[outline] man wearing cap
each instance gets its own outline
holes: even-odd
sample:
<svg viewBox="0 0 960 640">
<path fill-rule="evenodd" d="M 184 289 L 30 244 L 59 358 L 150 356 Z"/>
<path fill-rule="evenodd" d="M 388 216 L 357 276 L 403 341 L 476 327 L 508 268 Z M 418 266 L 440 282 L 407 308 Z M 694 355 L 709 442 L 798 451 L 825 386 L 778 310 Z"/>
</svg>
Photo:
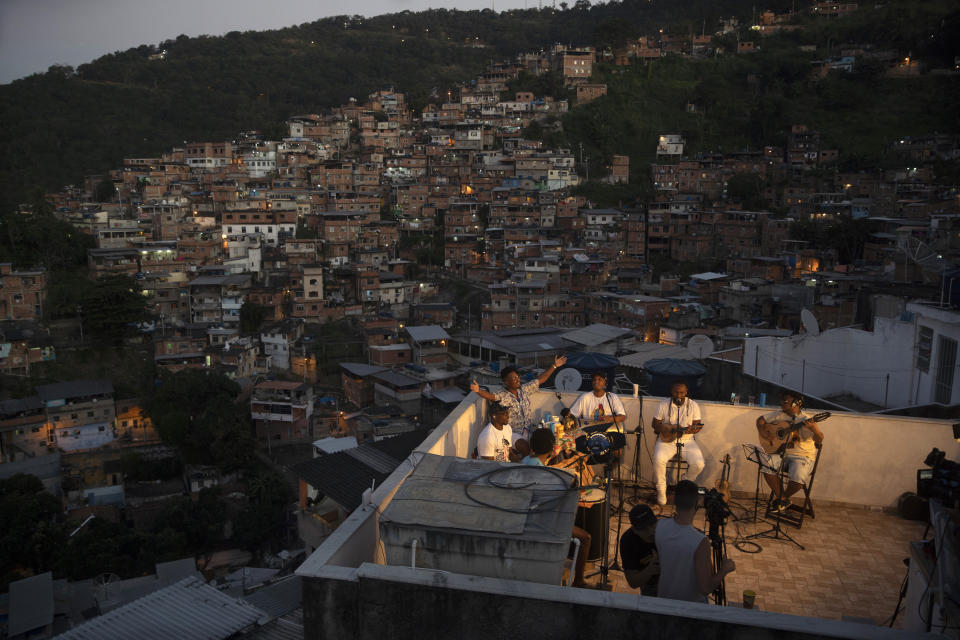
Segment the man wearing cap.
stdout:
<svg viewBox="0 0 960 640">
<path fill-rule="evenodd" d="M 622 535 L 619 544 L 620 555 L 625 577 L 631 588 L 640 589 L 641 595 L 656 596 L 660 570 L 655 541 L 655 531 L 657 519 L 650 507 L 644 504 L 637 504 L 629 513 L 631 527 Z"/>
<path fill-rule="evenodd" d="M 501 404 L 493 404 L 489 410 L 490 421 L 481 432 L 477 441 L 477 455 L 483 459 L 500 461 L 504 462 L 521 460 L 529 450 L 527 442 L 519 437 L 510 427 L 508 423 L 509 409 Z"/>
</svg>

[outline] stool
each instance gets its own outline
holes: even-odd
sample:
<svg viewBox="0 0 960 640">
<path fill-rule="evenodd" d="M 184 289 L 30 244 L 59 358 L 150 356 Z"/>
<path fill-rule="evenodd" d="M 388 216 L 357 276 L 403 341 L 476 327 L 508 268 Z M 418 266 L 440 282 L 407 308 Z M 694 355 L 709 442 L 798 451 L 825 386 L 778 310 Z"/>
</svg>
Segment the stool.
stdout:
<svg viewBox="0 0 960 640">
<path fill-rule="evenodd" d="M 675 483 L 673 483 L 677 476 L 678 467 L 681 475 L 685 473 L 689 468 L 689 463 L 684 460 L 684 459 L 676 454 L 668 460 L 666 467 L 666 478 L 668 488 L 675 488 Z"/>
</svg>

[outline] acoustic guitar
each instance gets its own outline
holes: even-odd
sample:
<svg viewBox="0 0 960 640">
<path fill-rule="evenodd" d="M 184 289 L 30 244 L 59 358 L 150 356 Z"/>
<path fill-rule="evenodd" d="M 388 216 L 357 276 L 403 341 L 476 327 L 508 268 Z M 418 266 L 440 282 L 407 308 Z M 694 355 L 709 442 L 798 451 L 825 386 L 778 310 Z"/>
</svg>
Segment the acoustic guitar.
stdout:
<svg viewBox="0 0 960 640">
<path fill-rule="evenodd" d="M 723 467 L 720 478 L 716 481 L 715 486 L 716 490 L 723 498 L 724 503 L 729 504 L 730 500 L 730 487 L 729 478 L 731 467 L 731 462 L 730 455 L 726 454 L 722 462 Z"/>
<path fill-rule="evenodd" d="M 777 454 L 789 446 L 790 442 L 798 436 L 800 429 L 804 427 L 806 421 L 820 422 L 830 417 L 831 412 L 821 412 L 801 422 L 793 423 L 786 421 L 781 421 L 774 423 L 768 423 L 758 429 L 761 444 L 765 452 L 769 454 Z"/>
<path fill-rule="evenodd" d="M 693 434 L 698 432 L 702 429 L 703 424 L 700 420 L 687 427 L 680 427 L 674 424 L 661 424 L 658 436 L 661 442 L 667 443 L 671 443 L 677 438 L 689 433 Z"/>
</svg>

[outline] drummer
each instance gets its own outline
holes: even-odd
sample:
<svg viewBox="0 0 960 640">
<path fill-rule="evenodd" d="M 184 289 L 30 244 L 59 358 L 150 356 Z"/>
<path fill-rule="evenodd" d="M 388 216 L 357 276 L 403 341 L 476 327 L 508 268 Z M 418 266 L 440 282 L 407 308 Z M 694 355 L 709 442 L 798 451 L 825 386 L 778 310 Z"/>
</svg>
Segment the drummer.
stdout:
<svg viewBox="0 0 960 640">
<path fill-rule="evenodd" d="M 592 390 L 581 395 L 570 408 L 571 413 L 581 421 L 612 421 L 618 429 L 622 429 L 621 425 L 626 419 L 626 414 L 623 404 L 617 396 L 607 392 L 607 373 L 599 369 L 592 375 Z"/>
</svg>

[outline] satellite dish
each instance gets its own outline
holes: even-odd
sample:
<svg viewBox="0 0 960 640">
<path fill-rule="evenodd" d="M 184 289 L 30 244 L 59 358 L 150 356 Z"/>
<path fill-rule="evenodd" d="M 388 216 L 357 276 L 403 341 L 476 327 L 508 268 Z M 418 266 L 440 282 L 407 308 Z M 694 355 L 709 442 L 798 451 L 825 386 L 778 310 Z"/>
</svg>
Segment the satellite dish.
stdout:
<svg viewBox="0 0 960 640">
<path fill-rule="evenodd" d="M 705 359 L 711 356 L 714 351 L 714 345 L 712 340 L 706 335 L 699 334 L 690 338 L 687 344 L 687 351 L 694 357 L 699 360 Z"/>
<path fill-rule="evenodd" d="M 578 391 L 582 383 L 582 377 L 580 373 L 577 369 L 570 367 L 566 367 L 556 374 L 554 383 L 556 390 L 564 392 Z"/>
<path fill-rule="evenodd" d="M 808 334 L 812 336 L 818 336 L 820 333 L 819 323 L 813 313 L 809 310 L 804 308 L 800 314 L 802 325 Z"/>
</svg>

